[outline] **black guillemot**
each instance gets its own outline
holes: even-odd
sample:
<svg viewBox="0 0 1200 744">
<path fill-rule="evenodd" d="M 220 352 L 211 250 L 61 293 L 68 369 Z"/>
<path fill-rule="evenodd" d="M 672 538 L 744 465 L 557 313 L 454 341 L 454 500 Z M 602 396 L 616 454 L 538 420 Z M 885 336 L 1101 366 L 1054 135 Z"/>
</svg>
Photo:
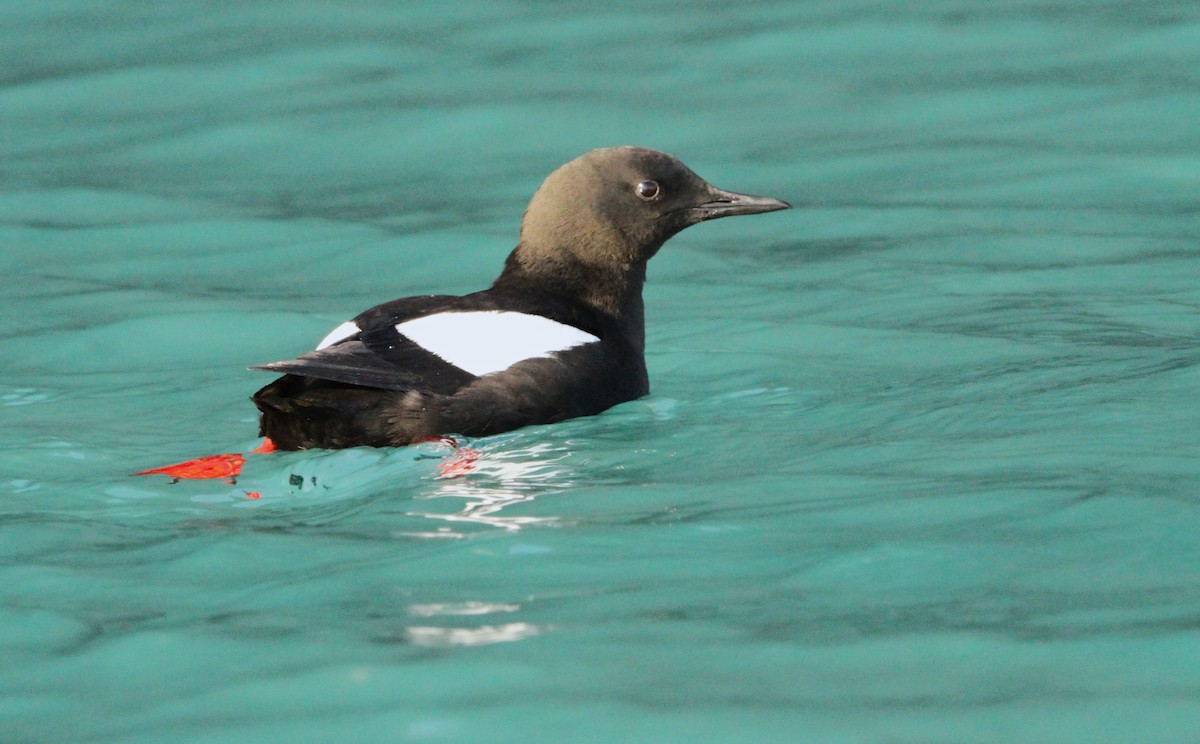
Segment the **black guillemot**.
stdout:
<svg viewBox="0 0 1200 744">
<path fill-rule="evenodd" d="M 491 288 L 464 296 L 429 295 L 398 299 L 373 307 L 333 330 L 311 351 L 291 360 L 252 367 L 285 374 L 252 396 L 261 413 L 261 433 L 281 449 L 401 446 L 448 433 L 481 436 L 598 413 L 649 393 L 649 382 L 644 357 L 644 309 L 642 295 L 647 263 L 668 239 L 686 227 L 711 219 L 786 209 L 790 204 L 773 198 L 733 193 L 713 187 L 674 157 L 645 148 L 619 147 L 593 150 L 554 171 L 534 194 L 522 221 L 519 241 Z"/>
</svg>

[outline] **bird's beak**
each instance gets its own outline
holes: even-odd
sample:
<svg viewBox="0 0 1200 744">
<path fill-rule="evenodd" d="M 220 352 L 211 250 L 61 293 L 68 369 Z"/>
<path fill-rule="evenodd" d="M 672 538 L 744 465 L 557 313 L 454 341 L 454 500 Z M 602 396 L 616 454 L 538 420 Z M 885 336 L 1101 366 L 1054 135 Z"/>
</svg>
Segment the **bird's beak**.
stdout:
<svg viewBox="0 0 1200 744">
<path fill-rule="evenodd" d="M 729 216 L 763 213 L 791 208 L 790 203 L 770 197 L 742 194 L 711 188 L 706 201 L 695 206 L 689 210 L 694 222 L 699 222 Z"/>
</svg>

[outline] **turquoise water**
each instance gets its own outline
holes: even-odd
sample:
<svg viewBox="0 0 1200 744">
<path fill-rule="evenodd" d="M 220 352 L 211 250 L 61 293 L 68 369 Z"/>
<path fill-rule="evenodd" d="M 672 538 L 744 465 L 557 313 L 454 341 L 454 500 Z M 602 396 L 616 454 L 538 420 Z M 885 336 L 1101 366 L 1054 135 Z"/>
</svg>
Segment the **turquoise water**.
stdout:
<svg viewBox="0 0 1200 744">
<path fill-rule="evenodd" d="M 1195 742 L 1200 728 L 1200 410 L 1200 10 L 1193 2 L 592 4 L 152 3 L 4 2 L 0 87 L 0 723 L 4 742 L 971 742 Z M 393 296 L 481 289 L 497 274 L 529 195 L 549 170 L 592 147 L 627 143 L 669 150 L 719 186 L 789 199 L 797 210 L 701 225 L 675 238 L 652 263 L 646 295 L 652 396 L 596 417 L 474 441 L 478 468 L 460 478 L 439 477 L 439 447 L 252 456 L 238 485 L 128 477 L 132 471 L 257 444 L 250 393 L 271 378 L 244 368 L 298 353 L 355 312 Z"/>
</svg>

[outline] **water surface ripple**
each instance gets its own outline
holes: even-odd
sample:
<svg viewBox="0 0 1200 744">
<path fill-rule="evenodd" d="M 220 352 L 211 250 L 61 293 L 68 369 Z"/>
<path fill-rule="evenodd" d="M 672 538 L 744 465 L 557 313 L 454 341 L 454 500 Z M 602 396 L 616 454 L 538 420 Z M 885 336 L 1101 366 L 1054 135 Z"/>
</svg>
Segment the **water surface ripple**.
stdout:
<svg viewBox="0 0 1200 744">
<path fill-rule="evenodd" d="M 77 2 L 7 4 L 0 30 L 0 365 L 0 710 L 6 742 L 594 741 L 599 742 L 1193 742 L 1200 727 L 1200 449 L 1200 254 L 1200 12 L 1194 3 L 1024 2 L 595 3 Z M 646 295 L 652 396 L 595 417 L 476 441 L 478 468 L 458 478 L 439 477 L 444 447 L 297 453 L 253 458 L 238 485 L 129 478 L 133 470 L 255 446 L 251 392 L 268 379 L 246 366 L 294 355 L 361 308 L 404 294 L 468 292 L 489 284 L 514 242 L 522 208 L 546 172 L 587 149 L 627 142 L 672 151 L 720 186 L 789 199 L 797 210 L 700 226 L 674 239 L 652 263 Z"/>
</svg>

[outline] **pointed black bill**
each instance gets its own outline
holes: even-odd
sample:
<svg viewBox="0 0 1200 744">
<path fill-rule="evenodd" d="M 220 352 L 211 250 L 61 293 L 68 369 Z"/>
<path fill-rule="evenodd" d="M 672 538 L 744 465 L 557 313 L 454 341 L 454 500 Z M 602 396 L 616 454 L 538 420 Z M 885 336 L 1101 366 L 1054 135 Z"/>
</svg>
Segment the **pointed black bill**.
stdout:
<svg viewBox="0 0 1200 744">
<path fill-rule="evenodd" d="M 763 213 L 791 208 L 790 204 L 784 201 L 769 197 L 735 193 L 714 188 L 706 195 L 708 200 L 691 208 L 690 212 L 695 222 L 731 216 Z"/>
</svg>

